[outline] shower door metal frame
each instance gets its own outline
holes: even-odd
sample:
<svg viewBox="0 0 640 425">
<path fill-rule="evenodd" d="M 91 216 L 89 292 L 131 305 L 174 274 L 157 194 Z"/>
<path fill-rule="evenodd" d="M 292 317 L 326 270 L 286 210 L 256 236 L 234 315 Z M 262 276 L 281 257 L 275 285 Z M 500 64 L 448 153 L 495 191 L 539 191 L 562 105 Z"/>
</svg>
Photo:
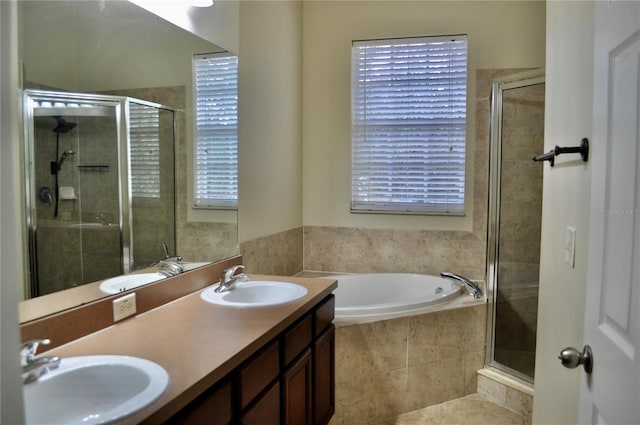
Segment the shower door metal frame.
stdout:
<svg viewBox="0 0 640 425">
<path fill-rule="evenodd" d="M 117 132 L 118 180 L 119 217 L 119 228 L 121 243 L 121 269 L 124 275 L 129 273 L 134 260 L 132 256 L 133 248 L 131 207 L 132 203 L 129 158 L 129 136 L 128 132 L 129 112 L 128 104 L 132 102 L 147 106 L 169 111 L 173 113 L 173 149 L 175 158 L 176 140 L 176 110 L 167 106 L 131 97 L 124 96 L 66 92 L 32 89 L 23 90 L 24 124 L 24 147 L 25 209 L 27 237 L 27 250 L 29 282 L 26 298 L 38 297 L 37 278 L 37 222 L 34 154 L 34 119 L 36 115 L 34 111 L 34 100 L 42 101 L 57 100 L 61 102 L 93 103 L 96 108 L 101 107 L 114 108 Z M 56 108 L 55 104 L 51 109 L 51 116 L 64 114 L 55 114 L 63 110 L 72 108 L 84 111 L 84 115 L 92 115 L 87 112 L 91 107 L 84 108 L 64 104 Z M 174 199 L 174 214 L 175 218 L 175 197 Z M 104 114 L 95 114 L 102 116 L 108 116 Z"/>
<path fill-rule="evenodd" d="M 487 323 L 485 365 L 523 381 L 527 384 L 533 384 L 533 379 L 527 375 L 495 361 L 494 356 L 494 350 L 499 257 L 500 192 L 501 172 L 502 121 L 503 117 L 502 113 L 503 91 L 516 88 L 520 88 L 545 83 L 544 68 L 522 72 L 494 79 L 492 84 L 490 123 L 489 198 L 487 246 L 487 274 L 486 278 L 487 286 L 487 297 L 489 305 L 489 311 Z"/>
</svg>

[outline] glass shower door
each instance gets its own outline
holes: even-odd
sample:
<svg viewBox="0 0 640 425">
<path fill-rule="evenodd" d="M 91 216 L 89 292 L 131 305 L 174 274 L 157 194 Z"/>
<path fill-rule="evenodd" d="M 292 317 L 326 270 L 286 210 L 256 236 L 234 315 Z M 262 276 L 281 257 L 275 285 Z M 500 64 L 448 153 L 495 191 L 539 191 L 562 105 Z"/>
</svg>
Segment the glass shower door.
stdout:
<svg viewBox="0 0 640 425">
<path fill-rule="evenodd" d="M 49 95 L 29 97 L 32 122 L 27 150 L 27 166 L 29 170 L 28 194 L 30 201 L 29 227 L 30 251 L 30 297 L 42 295 L 123 273 L 121 255 L 118 148 L 119 140 L 119 102 L 96 102 Z"/>
<path fill-rule="evenodd" d="M 544 76 L 539 72 L 526 74 L 525 78 L 512 76 L 494 82 L 493 91 L 490 223 L 489 231 L 488 281 L 492 291 L 493 322 L 489 364 L 527 380 L 534 380 L 540 250 L 543 170 L 540 162 L 533 162 L 532 158 L 544 150 L 544 105 L 545 89 Z"/>
</svg>

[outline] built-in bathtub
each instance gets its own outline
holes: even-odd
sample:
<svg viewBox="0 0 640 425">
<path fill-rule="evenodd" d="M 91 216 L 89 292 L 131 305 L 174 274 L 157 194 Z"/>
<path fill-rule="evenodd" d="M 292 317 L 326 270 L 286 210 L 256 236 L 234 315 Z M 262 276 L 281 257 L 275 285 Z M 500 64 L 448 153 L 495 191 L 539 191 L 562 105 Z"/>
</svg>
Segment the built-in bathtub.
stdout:
<svg viewBox="0 0 640 425">
<path fill-rule="evenodd" d="M 331 424 L 367 425 L 384 421 L 403 413 L 475 393 L 477 370 L 484 366 L 487 309 L 485 299 L 474 299 L 454 281 L 436 276 L 399 273 L 332 274 L 324 272 L 303 272 L 305 276 L 334 279 L 338 280 L 338 286 L 334 293 L 336 297 L 336 353 L 335 364 L 336 394 L 336 412 Z"/>
<path fill-rule="evenodd" d="M 335 320 L 338 325 L 349 324 L 365 323 L 424 313 L 430 310 L 432 306 L 450 301 L 460 296 L 463 291 L 460 285 L 451 280 L 429 275 L 401 273 L 366 273 L 364 274 L 347 274 L 323 276 L 325 278 L 330 278 L 338 280 L 338 288 L 333 292 L 336 296 Z"/>
</svg>

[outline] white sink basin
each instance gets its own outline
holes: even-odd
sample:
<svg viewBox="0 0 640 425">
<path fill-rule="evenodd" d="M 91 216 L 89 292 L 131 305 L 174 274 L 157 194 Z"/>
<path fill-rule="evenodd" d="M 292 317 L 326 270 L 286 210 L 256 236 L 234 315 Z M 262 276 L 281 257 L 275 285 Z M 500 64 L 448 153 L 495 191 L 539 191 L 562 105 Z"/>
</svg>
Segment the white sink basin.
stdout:
<svg viewBox="0 0 640 425">
<path fill-rule="evenodd" d="M 308 292 L 305 287 L 292 283 L 275 281 L 257 281 L 239 282 L 234 289 L 226 292 L 216 293 L 215 290 L 219 285 L 216 285 L 205 290 L 201 294 L 201 298 L 206 301 L 215 304 L 238 307 L 264 307 L 278 305 L 290 302 L 296 300 L 305 296 Z"/>
<path fill-rule="evenodd" d="M 153 282 L 163 279 L 167 277 L 159 273 L 136 273 L 134 274 L 130 274 L 119 276 L 105 280 L 99 285 L 99 289 L 106 294 L 115 294 L 129 290 Z"/>
<path fill-rule="evenodd" d="M 24 386 L 24 399 L 27 424 L 101 424 L 116 421 L 139 411 L 159 398 L 168 386 L 170 378 L 164 368 L 153 362 L 135 357 L 106 355 L 63 358 L 58 369 L 52 370 L 35 381 Z"/>
</svg>

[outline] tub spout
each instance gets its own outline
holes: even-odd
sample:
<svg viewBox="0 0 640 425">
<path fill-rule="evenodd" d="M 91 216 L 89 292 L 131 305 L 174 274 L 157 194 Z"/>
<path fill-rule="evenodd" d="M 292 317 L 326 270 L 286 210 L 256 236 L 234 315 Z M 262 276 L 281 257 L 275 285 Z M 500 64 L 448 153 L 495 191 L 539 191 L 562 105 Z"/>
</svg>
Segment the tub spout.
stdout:
<svg viewBox="0 0 640 425">
<path fill-rule="evenodd" d="M 482 298 L 482 292 L 478 285 L 466 278 L 456 274 L 449 272 L 440 273 L 441 277 L 447 278 L 453 280 L 459 284 L 466 289 L 468 293 L 476 299 Z"/>
</svg>

